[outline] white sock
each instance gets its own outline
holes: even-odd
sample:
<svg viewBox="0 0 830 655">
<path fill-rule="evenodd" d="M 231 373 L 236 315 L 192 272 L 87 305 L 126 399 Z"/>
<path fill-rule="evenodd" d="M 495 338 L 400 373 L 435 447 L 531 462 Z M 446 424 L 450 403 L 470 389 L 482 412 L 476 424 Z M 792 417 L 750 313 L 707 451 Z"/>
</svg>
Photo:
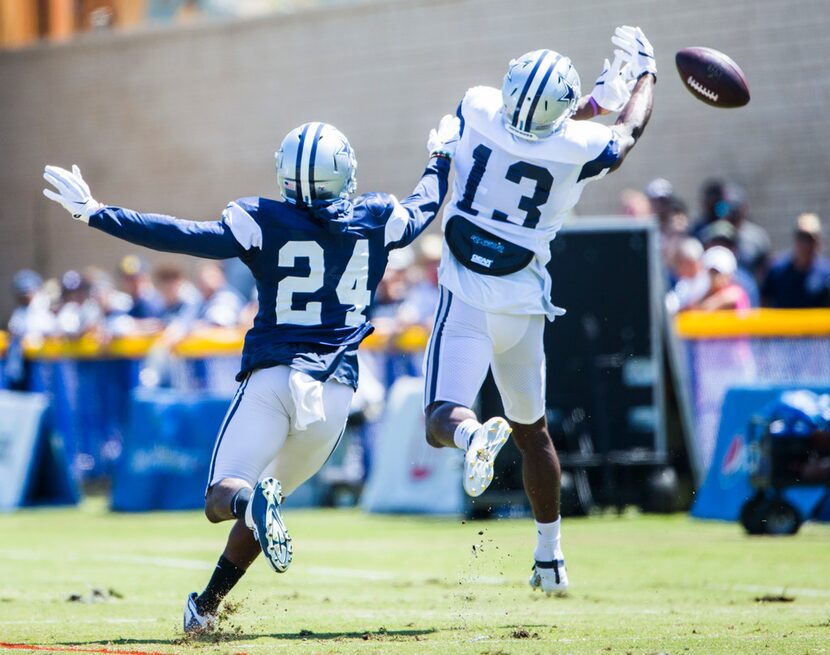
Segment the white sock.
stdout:
<svg viewBox="0 0 830 655">
<path fill-rule="evenodd" d="M 561 558 L 560 541 L 560 533 L 561 517 L 551 523 L 544 523 L 536 522 L 537 538 L 537 544 L 534 554 L 535 560 L 545 562 L 551 561 Z"/>
<path fill-rule="evenodd" d="M 481 427 L 481 424 L 475 419 L 470 418 L 465 420 L 456 427 L 453 439 L 456 447 L 464 451 L 467 450 L 471 439 L 475 431 Z"/>
</svg>

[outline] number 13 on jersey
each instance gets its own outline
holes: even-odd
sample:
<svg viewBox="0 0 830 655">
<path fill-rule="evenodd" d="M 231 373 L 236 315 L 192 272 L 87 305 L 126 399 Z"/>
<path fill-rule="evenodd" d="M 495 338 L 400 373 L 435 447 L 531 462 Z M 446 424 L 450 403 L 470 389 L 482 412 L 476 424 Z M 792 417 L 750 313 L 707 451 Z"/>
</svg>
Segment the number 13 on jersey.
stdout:
<svg viewBox="0 0 830 655">
<path fill-rule="evenodd" d="M 521 196 L 518 203 L 518 209 L 526 214 L 522 221 L 510 220 L 512 215 L 495 208 L 491 216 L 493 220 L 515 223 L 527 228 L 535 228 L 541 217 L 540 207 L 548 202 L 554 178 L 548 169 L 523 161 L 516 161 L 505 171 L 504 179 L 518 185 L 525 179 L 533 180 L 536 184 L 532 196 Z M 456 206 L 461 210 L 475 217 L 479 212 L 472 205 L 493 151 L 481 143 L 472 151 L 473 165 L 468 175 L 463 196 Z"/>
</svg>

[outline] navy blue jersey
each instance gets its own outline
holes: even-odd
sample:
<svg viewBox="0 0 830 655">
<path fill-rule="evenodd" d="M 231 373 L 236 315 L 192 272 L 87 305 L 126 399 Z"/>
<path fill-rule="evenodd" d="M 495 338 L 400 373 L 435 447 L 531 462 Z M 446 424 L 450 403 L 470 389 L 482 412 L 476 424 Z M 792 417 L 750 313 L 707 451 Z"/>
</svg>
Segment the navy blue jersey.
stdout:
<svg viewBox="0 0 830 655">
<path fill-rule="evenodd" d="M 320 202 L 308 209 L 265 198 L 244 198 L 229 204 L 219 221 L 190 221 L 107 206 L 90 217 L 89 225 L 125 240 L 154 249 L 216 259 L 239 257 L 254 273 L 260 308 L 253 325 L 246 336 L 239 379 L 252 370 L 285 364 L 302 371 L 319 380 L 334 379 L 356 387 L 358 375 L 356 353 L 359 343 L 374 330 L 365 316 L 386 268 L 389 250 L 410 244 L 430 223 L 439 210 L 447 190 L 450 161 L 444 157 L 432 157 L 414 193 L 401 201 L 388 194 L 375 193 L 333 202 Z"/>
</svg>

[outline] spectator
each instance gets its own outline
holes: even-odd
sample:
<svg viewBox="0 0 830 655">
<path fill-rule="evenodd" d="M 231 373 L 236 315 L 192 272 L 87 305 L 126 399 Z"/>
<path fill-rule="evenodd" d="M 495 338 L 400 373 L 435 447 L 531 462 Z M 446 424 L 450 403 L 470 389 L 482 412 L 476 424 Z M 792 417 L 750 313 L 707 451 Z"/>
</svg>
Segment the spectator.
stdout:
<svg viewBox="0 0 830 655">
<path fill-rule="evenodd" d="M 163 301 L 159 293 L 154 286 L 150 277 L 147 262 L 142 258 L 136 255 L 127 255 L 120 262 L 118 268 L 123 288 L 132 299 L 132 307 L 127 313 L 136 320 L 158 319 L 162 316 L 164 308 Z"/>
<path fill-rule="evenodd" d="M 240 315 L 244 305 L 244 301 L 240 295 L 228 285 L 222 267 L 213 262 L 207 262 L 200 265 L 197 271 L 197 286 L 202 295 L 202 301 L 196 316 L 196 320 L 213 326 L 226 327 L 234 327 L 239 323 Z"/>
<path fill-rule="evenodd" d="M 56 328 L 55 318 L 50 309 L 48 295 L 42 293 L 43 282 L 41 277 L 34 271 L 23 269 L 15 274 L 12 284 L 16 305 L 8 324 L 9 342 L 5 357 L 4 372 L 9 388 L 16 390 L 30 390 L 31 369 L 24 357 L 24 339 L 37 341 L 53 333 Z"/>
<path fill-rule="evenodd" d="M 719 204 L 723 201 L 725 184 L 722 180 L 716 179 L 711 179 L 705 183 L 702 189 L 702 212 L 692 229 L 692 235 L 702 241 L 702 231 L 711 223 L 718 220 L 719 216 L 716 210 Z"/>
<path fill-rule="evenodd" d="M 716 208 L 716 212 L 736 228 L 736 254 L 739 264 L 744 270 L 748 271 L 759 281 L 762 277 L 766 268 L 771 249 L 771 243 L 767 232 L 760 226 L 748 219 L 748 204 L 745 192 L 739 185 L 727 184 L 723 191 L 723 198 Z"/>
<path fill-rule="evenodd" d="M 14 336 L 40 338 L 53 333 L 55 329 L 55 317 L 50 309 L 48 296 L 42 292 L 43 282 L 41 276 L 32 270 L 24 269 L 17 272 L 13 279 L 13 292 L 15 297 L 16 307 L 9 321 L 8 327 L 10 334 Z"/>
<path fill-rule="evenodd" d="M 97 329 L 101 326 L 103 315 L 101 308 L 91 295 L 91 286 L 88 279 L 75 270 L 68 270 L 61 278 L 61 296 L 56 320 L 57 328 L 61 334 L 73 338 L 77 338 L 90 331 Z"/>
<path fill-rule="evenodd" d="M 201 297 L 198 291 L 186 278 L 182 268 L 174 264 L 164 264 L 157 267 L 154 272 L 155 283 L 162 299 L 163 307 L 160 319 L 166 324 L 176 321 L 192 321 L 198 313 Z"/>
<path fill-rule="evenodd" d="M 819 217 L 811 212 L 799 215 L 796 222 L 793 247 L 791 251 L 779 259 L 770 269 L 763 284 L 762 291 L 765 305 L 778 308 L 802 308 L 825 307 L 830 305 L 830 261 L 821 255 L 822 243 L 822 229 Z"/>
<path fill-rule="evenodd" d="M 709 291 L 710 285 L 710 276 L 703 266 L 704 249 L 701 243 L 693 237 L 686 237 L 679 242 L 674 254 L 672 273 L 677 281 L 672 290 L 667 294 L 666 307 L 671 313 L 675 313 L 701 301 Z"/>
<path fill-rule="evenodd" d="M 133 305 L 133 301 L 129 295 L 116 289 L 112 276 L 102 269 L 95 267 L 87 267 L 84 272 L 84 278 L 90 282 L 90 298 L 99 306 L 101 314 L 100 324 L 96 326 L 99 330 L 99 337 L 106 340 L 111 336 L 119 336 L 136 332 L 140 328 L 134 318 L 128 314 Z"/>
<path fill-rule="evenodd" d="M 636 218 L 644 218 L 652 216 L 651 204 L 647 196 L 642 192 L 635 189 L 628 188 L 621 191 L 619 202 L 619 211 L 621 215 Z"/>
<path fill-rule="evenodd" d="M 672 184 L 667 179 L 658 178 L 651 181 L 647 186 L 645 192 L 650 202 L 652 214 L 657 218 L 660 234 L 660 250 L 663 263 L 668 268 L 673 260 L 675 250 L 680 240 L 688 229 L 688 219 L 685 204 L 675 196 Z"/>
<path fill-rule="evenodd" d="M 734 275 L 737 269 L 737 261 L 732 251 L 722 246 L 715 246 L 704 252 L 702 260 L 703 267 L 709 276 L 709 289 L 700 301 L 689 307 L 703 311 L 732 310 L 745 310 L 750 308 L 749 299 L 745 291 L 734 279 Z"/>
<path fill-rule="evenodd" d="M 738 262 L 737 268 L 734 274 L 734 279 L 746 292 L 752 307 L 760 307 L 760 292 L 755 278 L 752 273 L 743 267 L 738 259 L 737 231 L 734 225 L 728 221 L 721 219 L 708 224 L 702 231 L 703 245 L 707 249 L 717 246 L 726 248 L 732 252 Z"/>
</svg>

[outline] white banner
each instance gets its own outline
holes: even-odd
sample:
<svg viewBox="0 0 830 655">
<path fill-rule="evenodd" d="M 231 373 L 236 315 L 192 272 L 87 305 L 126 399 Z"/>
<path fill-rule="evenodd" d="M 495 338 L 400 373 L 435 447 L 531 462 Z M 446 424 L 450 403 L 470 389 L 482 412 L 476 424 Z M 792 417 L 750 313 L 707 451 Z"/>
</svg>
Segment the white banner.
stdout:
<svg viewBox="0 0 830 655">
<path fill-rule="evenodd" d="M 368 512 L 386 512 L 448 514 L 460 514 L 463 509 L 462 467 L 463 455 L 459 449 L 434 449 L 426 443 L 424 434 L 423 395 L 424 382 L 422 378 L 403 377 L 397 380 L 390 389 L 383 419 L 377 435 L 371 472 L 361 499 L 361 507 Z"/>
<path fill-rule="evenodd" d="M 36 464 L 35 459 L 40 442 L 43 416 L 49 404 L 47 396 L 43 394 L 0 391 L 0 481 L 0 511 L 16 508 L 23 503 L 30 476 Z"/>
</svg>

